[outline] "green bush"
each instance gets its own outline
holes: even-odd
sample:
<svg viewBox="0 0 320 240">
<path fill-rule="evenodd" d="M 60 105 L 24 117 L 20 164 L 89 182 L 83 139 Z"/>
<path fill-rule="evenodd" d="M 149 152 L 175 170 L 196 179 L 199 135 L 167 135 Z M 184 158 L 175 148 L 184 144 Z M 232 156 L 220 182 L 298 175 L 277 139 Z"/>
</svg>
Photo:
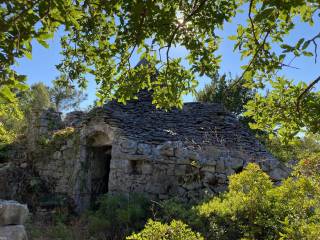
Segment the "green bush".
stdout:
<svg viewBox="0 0 320 240">
<path fill-rule="evenodd" d="M 313 152 L 315 153 L 308 154 L 300 158 L 302 159 L 296 167 L 295 171 L 295 175 L 299 177 L 300 176 L 308 177 L 311 181 L 312 180 L 319 182 L 320 180 L 320 152 Z"/>
<path fill-rule="evenodd" d="M 270 139 L 266 138 L 268 136 L 259 136 L 260 140 L 265 144 L 267 148 L 272 154 L 274 156 L 281 161 L 286 162 L 293 160 L 299 161 L 308 158 L 312 155 L 317 155 L 317 153 L 319 157 L 320 151 L 320 138 L 319 134 L 306 133 L 303 137 L 299 138 L 293 138 L 290 142 L 286 144 L 282 143 L 280 138 L 274 137 Z"/>
<path fill-rule="evenodd" d="M 243 172 L 230 177 L 229 190 L 224 194 L 196 207 L 199 215 L 206 218 L 209 226 L 205 233 L 208 239 L 311 239 L 319 233 L 320 225 L 320 199 L 319 184 L 307 177 L 302 176 L 287 179 L 279 186 L 274 186 L 272 182 L 266 174 L 255 164 L 249 164 Z"/>
<path fill-rule="evenodd" d="M 167 224 L 163 224 L 160 222 L 149 220 L 145 227 L 141 232 L 137 234 L 133 234 L 125 239 L 130 240 L 204 240 L 204 238 L 198 233 L 193 232 L 187 225 L 180 221 L 173 220 L 170 224 L 170 225 Z"/>
<path fill-rule="evenodd" d="M 57 223 L 57 224 L 49 228 L 46 233 L 47 237 L 51 238 L 49 239 L 62 240 L 74 240 L 73 234 L 71 228 L 66 225 L 62 223 Z"/>
<path fill-rule="evenodd" d="M 207 230 L 206 225 L 206 219 L 200 216 L 199 215 L 195 208 L 193 208 L 193 205 L 183 202 L 182 202 L 177 199 L 171 199 L 163 201 L 157 206 L 160 206 L 155 212 L 154 216 L 156 220 L 160 220 L 159 221 L 168 223 L 174 220 L 178 219 L 186 223 L 191 227 L 196 230 L 200 232 L 204 232 Z"/>
<path fill-rule="evenodd" d="M 122 239 L 133 231 L 142 229 L 145 223 L 149 216 L 149 208 L 150 204 L 143 196 L 139 195 L 132 195 L 128 197 L 121 195 L 106 195 L 99 199 L 99 206 L 96 212 L 89 212 L 89 229 L 90 233 L 100 238 L 105 239 Z"/>
</svg>

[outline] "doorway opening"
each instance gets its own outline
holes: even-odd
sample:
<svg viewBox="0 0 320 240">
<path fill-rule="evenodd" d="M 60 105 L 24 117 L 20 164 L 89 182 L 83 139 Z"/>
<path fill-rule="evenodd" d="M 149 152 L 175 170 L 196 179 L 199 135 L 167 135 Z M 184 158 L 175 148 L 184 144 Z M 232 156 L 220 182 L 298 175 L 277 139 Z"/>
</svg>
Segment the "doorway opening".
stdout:
<svg viewBox="0 0 320 240">
<path fill-rule="evenodd" d="M 108 146 L 93 146 L 89 147 L 88 152 L 90 165 L 91 175 L 91 200 L 94 202 L 100 195 L 105 194 L 108 192 L 108 187 L 110 168 L 111 154 L 112 146 L 106 145 Z"/>
</svg>

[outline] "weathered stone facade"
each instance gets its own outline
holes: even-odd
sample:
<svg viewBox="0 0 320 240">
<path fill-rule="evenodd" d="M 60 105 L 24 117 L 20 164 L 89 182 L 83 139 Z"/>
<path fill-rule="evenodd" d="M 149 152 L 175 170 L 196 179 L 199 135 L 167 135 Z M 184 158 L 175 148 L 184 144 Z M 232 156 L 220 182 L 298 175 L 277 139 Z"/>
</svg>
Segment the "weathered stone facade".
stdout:
<svg viewBox="0 0 320 240">
<path fill-rule="evenodd" d="M 60 130 L 63 134 L 55 134 L 51 142 L 42 145 L 36 142 L 45 134 L 53 135 L 54 131 L 41 129 L 38 135 L 34 134 L 36 146 L 31 154 L 34 165 L 40 177 L 54 183 L 51 192 L 65 194 L 74 200 L 75 205 L 79 211 L 88 207 L 91 200 L 103 193 L 143 193 L 154 199 L 166 199 L 174 196 L 189 202 L 200 198 L 207 194 L 216 194 L 226 189 L 229 175 L 239 172 L 250 162 L 255 162 L 277 182 L 288 175 L 287 168 L 267 152 L 264 148 L 245 127 L 241 125 L 237 119 L 220 105 L 216 104 L 194 103 L 186 103 L 181 111 L 177 109 L 168 112 L 156 109 L 151 103 L 150 95 L 145 91 L 140 94 L 139 100 L 131 101 L 124 105 L 112 101 L 100 108 L 96 108 L 86 114 L 81 112 L 75 112 L 67 116 L 62 124 L 56 119 L 55 121 L 69 131 Z M 57 114 L 43 114 L 42 126 L 49 126 L 44 121 L 52 121 L 49 116 L 56 118 Z"/>
</svg>

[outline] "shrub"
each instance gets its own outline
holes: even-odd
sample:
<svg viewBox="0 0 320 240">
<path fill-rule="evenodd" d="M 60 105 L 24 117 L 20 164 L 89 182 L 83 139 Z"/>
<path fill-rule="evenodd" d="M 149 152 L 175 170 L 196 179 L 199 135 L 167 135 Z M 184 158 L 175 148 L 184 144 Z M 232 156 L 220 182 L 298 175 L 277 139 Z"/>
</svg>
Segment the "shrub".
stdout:
<svg viewBox="0 0 320 240">
<path fill-rule="evenodd" d="M 58 130 L 53 133 L 53 139 L 67 138 L 71 136 L 75 131 L 76 130 L 72 127 L 66 127 L 66 128 Z"/>
<path fill-rule="evenodd" d="M 200 215 L 206 218 L 210 227 L 206 231 L 206 236 L 210 239 L 311 239 L 319 233 L 320 225 L 320 195 L 318 183 L 310 180 L 310 178 L 303 176 L 296 178 L 289 178 L 283 182 L 281 186 L 274 186 L 268 176 L 260 170 L 258 166 L 254 164 L 249 164 L 243 172 L 230 177 L 230 183 L 228 192 L 224 193 L 220 197 L 216 197 L 205 203 L 195 207 Z"/>
<path fill-rule="evenodd" d="M 194 229 L 198 229 L 196 230 L 200 232 L 205 232 L 206 230 L 206 219 L 200 216 L 199 215 L 197 211 L 193 208 L 193 205 L 183 202 L 182 202 L 177 199 L 171 199 L 163 201 L 159 204 L 160 208 L 156 210 L 156 211 L 154 215 L 155 219 L 168 223 L 176 219 L 182 220 L 184 222 Z"/>
<path fill-rule="evenodd" d="M 66 225 L 62 223 L 57 223 L 57 224 L 49 228 L 48 229 L 46 234 L 50 239 L 65 240 L 74 240 L 72 230 Z"/>
<path fill-rule="evenodd" d="M 316 153 L 308 154 L 307 155 L 302 157 L 302 159 L 296 167 L 295 171 L 295 175 L 300 176 L 304 176 L 309 178 L 312 180 L 319 181 L 320 179 L 320 152 L 314 152 Z"/>
<path fill-rule="evenodd" d="M 184 240 L 204 240 L 204 238 L 198 233 L 192 231 L 187 225 L 180 221 L 173 220 L 170 224 L 170 225 L 167 224 L 163 224 L 160 222 L 149 220 L 145 227 L 141 232 L 137 234 L 133 234 L 125 239 L 130 240 Z"/>
<path fill-rule="evenodd" d="M 143 196 L 134 194 L 128 197 L 121 195 L 106 195 L 99 199 L 98 203 L 99 205 L 97 211 L 89 213 L 89 231 L 93 234 L 104 239 L 122 239 L 133 231 L 136 230 L 142 229 L 149 215 L 149 203 Z"/>
</svg>

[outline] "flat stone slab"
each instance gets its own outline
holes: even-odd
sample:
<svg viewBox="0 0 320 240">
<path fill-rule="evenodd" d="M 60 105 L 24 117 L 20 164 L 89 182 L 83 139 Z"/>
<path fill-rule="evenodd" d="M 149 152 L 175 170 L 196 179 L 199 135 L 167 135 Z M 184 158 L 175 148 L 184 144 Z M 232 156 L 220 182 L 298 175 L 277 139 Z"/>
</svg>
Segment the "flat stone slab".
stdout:
<svg viewBox="0 0 320 240">
<path fill-rule="evenodd" d="M 28 205 L 21 204 L 15 201 L 0 200 L 0 226 L 11 225 L 22 225 L 25 221 L 27 217 L 29 212 L 27 206 Z"/>
<path fill-rule="evenodd" d="M 8 226 L 0 226 L 0 240 L 27 240 L 27 235 L 25 229 L 23 225 L 10 225 Z"/>
</svg>

